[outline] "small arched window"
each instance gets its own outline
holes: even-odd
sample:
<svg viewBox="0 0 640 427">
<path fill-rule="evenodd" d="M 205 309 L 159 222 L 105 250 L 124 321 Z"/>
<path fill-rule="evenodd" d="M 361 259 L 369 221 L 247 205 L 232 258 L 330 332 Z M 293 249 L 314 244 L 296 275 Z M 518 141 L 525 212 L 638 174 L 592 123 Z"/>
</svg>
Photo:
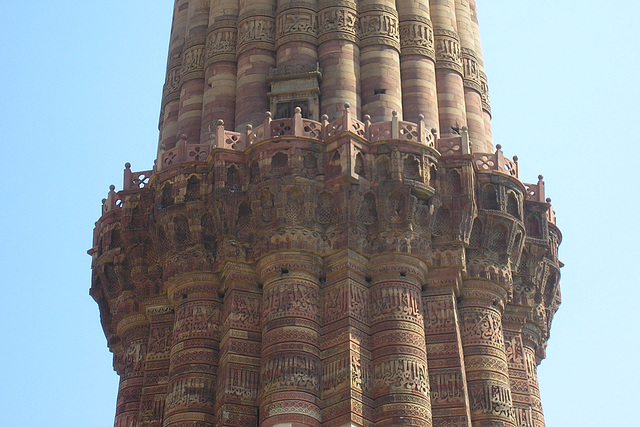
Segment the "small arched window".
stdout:
<svg viewBox="0 0 640 427">
<path fill-rule="evenodd" d="M 376 174 L 379 180 L 383 180 L 388 178 L 390 173 L 389 162 L 389 158 L 383 154 L 376 159 Z"/>
<path fill-rule="evenodd" d="M 541 237 L 542 233 L 541 228 L 541 223 L 539 218 L 535 213 L 531 213 L 527 215 L 525 222 L 525 226 L 526 232 L 529 237 L 533 237 L 537 238 Z"/>
<path fill-rule="evenodd" d="M 405 178 L 413 180 L 420 180 L 420 163 L 418 159 L 411 155 L 408 155 L 404 160 L 404 174 Z"/>
<path fill-rule="evenodd" d="M 167 183 L 163 186 L 162 190 L 161 199 L 161 203 L 162 207 L 167 207 L 173 205 L 174 201 L 173 194 L 173 187 L 171 183 Z"/>
<path fill-rule="evenodd" d="M 374 224 L 377 220 L 377 211 L 375 195 L 371 192 L 367 192 L 364 196 L 362 204 L 360 208 L 359 216 L 363 223 L 368 224 Z"/>
<path fill-rule="evenodd" d="M 520 219 L 520 212 L 519 203 L 517 198 L 513 192 L 509 192 L 508 194 L 507 203 L 507 212 L 511 215 L 519 219 Z"/>
<path fill-rule="evenodd" d="M 361 176 L 364 176 L 365 172 L 364 161 L 364 157 L 361 152 L 356 155 L 355 162 L 355 173 Z"/>
<path fill-rule="evenodd" d="M 508 231 L 507 227 L 502 224 L 498 224 L 493 227 L 489 247 L 490 250 L 496 253 L 506 253 L 508 240 Z"/>
<path fill-rule="evenodd" d="M 302 191 L 297 187 L 293 187 L 288 190 L 286 200 L 287 200 L 286 207 L 286 211 L 287 219 L 293 222 L 298 222 L 304 218 L 304 195 Z"/>
<path fill-rule="evenodd" d="M 237 165 L 233 164 L 227 168 L 226 179 L 226 184 L 227 188 L 231 188 L 235 186 L 239 185 L 240 181 L 239 170 Z"/>
<path fill-rule="evenodd" d="M 187 202 L 201 199 L 200 198 L 200 180 L 195 176 L 191 176 L 187 182 L 187 188 L 185 198 L 186 203 Z"/>
<path fill-rule="evenodd" d="M 456 169 L 452 170 L 449 176 L 451 188 L 453 193 L 455 194 L 459 194 L 463 192 L 462 180 L 460 174 Z"/>
<path fill-rule="evenodd" d="M 437 169 L 435 165 L 431 165 L 429 169 L 429 185 L 432 187 L 434 187 L 437 179 Z"/>
<path fill-rule="evenodd" d="M 469 243 L 470 247 L 477 248 L 482 247 L 483 233 L 483 225 L 480 219 L 476 218 L 474 221 Z"/>
<path fill-rule="evenodd" d="M 238 208 L 238 212 L 236 224 L 237 229 L 239 233 L 245 233 L 250 223 L 251 215 L 251 208 L 247 202 L 242 202 Z"/>
<path fill-rule="evenodd" d="M 450 213 L 447 208 L 442 207 L 439 208 L 435 218 L 434 233 L 437 236 L 448 236 L 451 231 L 451 224 Z"/>
<path fill-rule="evenodd" d="M 332 197 L 331 193 L 327 192 L 321 192 L 318 198 L 315 215 L 318 222 L 323 223 L 328 223 L 331 221 L 333 206 Z"/>
<path fill-rule="evenodd" d="M 317 161 L 316 156 L 312 153 L 308 153 L 304 158 L 304 167 L 309 170 L 316 169 L 317 169 Z"/>
<path fill-rule="evenodd" d="M 184 216 L 179 216 L 174 219 L 174 233 L 175 243 L 180 244 L 186 243 L 190 237 L 190 231 L 188 221 Z"/>
<path fill-rule="evenodd" d="M 251 183 L 255 183 L 259 180 L 260 172 L 260 168 L 258 163 L 256 162 L 251 165 L 249 171 L 250 178 L 249 178 Z"/>
<path fill-rule="evenodd" d="M 486 209 L 496 210 L 500 210 L 499 208 L 496 191 L 492 184 L 483 186 L 482 193 L 483 208 Z"/>
<path fill-rule="evenodd" d="M 271 160 L 271 165 L 272 171 L 281 170 L 285 170 L 288 166 L 288 157 L 285 153 L 279 152 L 274 155 Z"/>
</svg>

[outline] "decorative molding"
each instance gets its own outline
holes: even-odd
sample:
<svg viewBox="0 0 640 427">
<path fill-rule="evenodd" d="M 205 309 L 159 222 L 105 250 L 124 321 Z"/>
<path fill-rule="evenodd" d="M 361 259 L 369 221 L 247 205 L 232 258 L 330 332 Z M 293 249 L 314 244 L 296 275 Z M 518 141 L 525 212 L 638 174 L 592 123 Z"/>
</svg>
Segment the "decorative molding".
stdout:
<svg viewBox="0 0 640 427">
<path fill-rule="evenodd" d="M 360 24 L 356 10 L 340 7 L 330 7 L 319 11 L 319 35 L 318 42 L 321 43 L 331 40 L 347 40 L 356 43 L 358 39 L 359 27 Z"/>
<path fill-rule="evenodd" d="M 271 16 L 249 15 L 245 17 L 240 17 L 238 22 L 237 45 L 237 53 L 238 55 L 250 49 L 261 49 L 273 51 L 275 48 L 275 19 Z"/>
<path fill-rule="evenodd" d="M 420 19 L 416 16 L 409 20 L 401 20 L 399 26 L 401 53 L 404 55 L 422 55 L 435 61 L 435 41 L 433 28 L 431 22 L 427 19 Z"/>
<path fill-rule="evenodd" d="M 435 29 L 434 32 L 435 45 L 436 65 L 437 68 L 441 68 L 450 69 L 463 74 L 463 66 L 460 42 L 457 33 L 451 31 L 439 29 Z"/>
<path fill-rule="evenodd" d="M 483 93 L 481 75 L 481 68 L 478 60 L 474 52 L 470 49 L 462 48 L 463 71 L 464 85 L 469 88 L 475 90 L 481 94 Z"/>
<path fill-rule="evenodd" d="M 276 49 L 287 43 L 296 42 L 305 42 L 315 44 L 317 43 L 318 29 L 318 22 L 317 13 L 312 10 L 300 8 L 291 8 L 279 12 L 276 18 Z"/>
<path fill-rule="evenodd" d="M 382 5 L 371 5 L 368 7 L 364 7 L 359 9 L 360 17 L 359 29 L 360 43 L 360 47 L 363 48 L 370 46 L 380 46 L 384 45 L 392 47 L 398 50 L 400 49 L 400 34 L 398 24 L 397 12 L 393 9 Z"/>
<path fill-rule="evenodd" d="M 207 38 L 206 47 L 206 63 L 226 61 L 235 61 L 237 44 L 237 36 L 238 32 L 236 19 L 228 19 L 223 21 L 215 23 Z"/>
</svg>

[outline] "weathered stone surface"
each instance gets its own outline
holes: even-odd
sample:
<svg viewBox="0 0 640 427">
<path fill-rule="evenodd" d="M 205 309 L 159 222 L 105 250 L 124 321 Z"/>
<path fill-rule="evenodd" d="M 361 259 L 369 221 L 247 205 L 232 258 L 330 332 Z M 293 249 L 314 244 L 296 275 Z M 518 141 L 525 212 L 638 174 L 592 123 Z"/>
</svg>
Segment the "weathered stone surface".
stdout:
<svg viewBox="0 0 640 427">
<path fill-rule="evenodd" d="M 562 240 L 540 176 L 534 185 L 520 181 L 517 159 L 509 160 L 491 142 L 488 100 L 474 1 L 410 2 L 328 0 L 176 1 L 162 106 L 158 158 L 152 171 L 133 172 L 127 163 L 121 192 L 111 186 L 93 235 L 91 294 L 99 305 L 102 324 L 120 379 L 115 426 L 177 427 L 182 426 L 544 426 L 536 367 L 544 355 L 552 318 L 560 303 L 558 246 Z"/>
</svg>

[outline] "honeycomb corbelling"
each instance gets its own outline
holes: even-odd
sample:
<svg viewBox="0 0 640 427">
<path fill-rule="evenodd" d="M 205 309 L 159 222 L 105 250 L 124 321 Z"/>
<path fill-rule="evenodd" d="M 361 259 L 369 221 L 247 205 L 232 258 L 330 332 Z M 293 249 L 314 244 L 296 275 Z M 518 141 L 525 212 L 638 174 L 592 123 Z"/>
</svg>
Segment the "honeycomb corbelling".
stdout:
<svg viewBox="0 0 640 427">
<path fill-rule="evenodd" d="M 93 234 L 91 295 L 99 305 L 102 326 L 120 378 L 115 426 L 180 427 L 279 425 L 330 427 L 355 426 L 545 426 L 535 366 L 544 358 L 552 319 L 561 302 L 558 248 L 562 238 L 541 175 L 534 184 L 521 182 L 518 158 L 509 159 L 492 143 L 487 85 L 477 27 L 475 1 L 411 3 L 382 0 L 258 1 L 180 2 L 176 4 L 162 104 L 158 157 L 152 170 L 135 171 L 126 163 L 122 191 L 111 185 Z"/>
</svg>

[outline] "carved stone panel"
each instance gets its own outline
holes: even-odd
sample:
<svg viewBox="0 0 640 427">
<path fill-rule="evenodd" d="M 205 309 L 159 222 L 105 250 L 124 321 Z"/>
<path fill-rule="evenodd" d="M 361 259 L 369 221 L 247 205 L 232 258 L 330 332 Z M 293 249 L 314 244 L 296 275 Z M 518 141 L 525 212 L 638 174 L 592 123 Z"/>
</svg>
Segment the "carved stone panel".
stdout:
<svg viewBox="0 0 640 427">
<path fill-rule="evenodd" d="M 439 29 L 434 31 L 435 42 L 436 66 L 440 68 L 447 68 L 457 71 L 462 75 L 463 69 L 463 65 L 460 42 L 457 34 L 451 31 Z"/>
</svg>

